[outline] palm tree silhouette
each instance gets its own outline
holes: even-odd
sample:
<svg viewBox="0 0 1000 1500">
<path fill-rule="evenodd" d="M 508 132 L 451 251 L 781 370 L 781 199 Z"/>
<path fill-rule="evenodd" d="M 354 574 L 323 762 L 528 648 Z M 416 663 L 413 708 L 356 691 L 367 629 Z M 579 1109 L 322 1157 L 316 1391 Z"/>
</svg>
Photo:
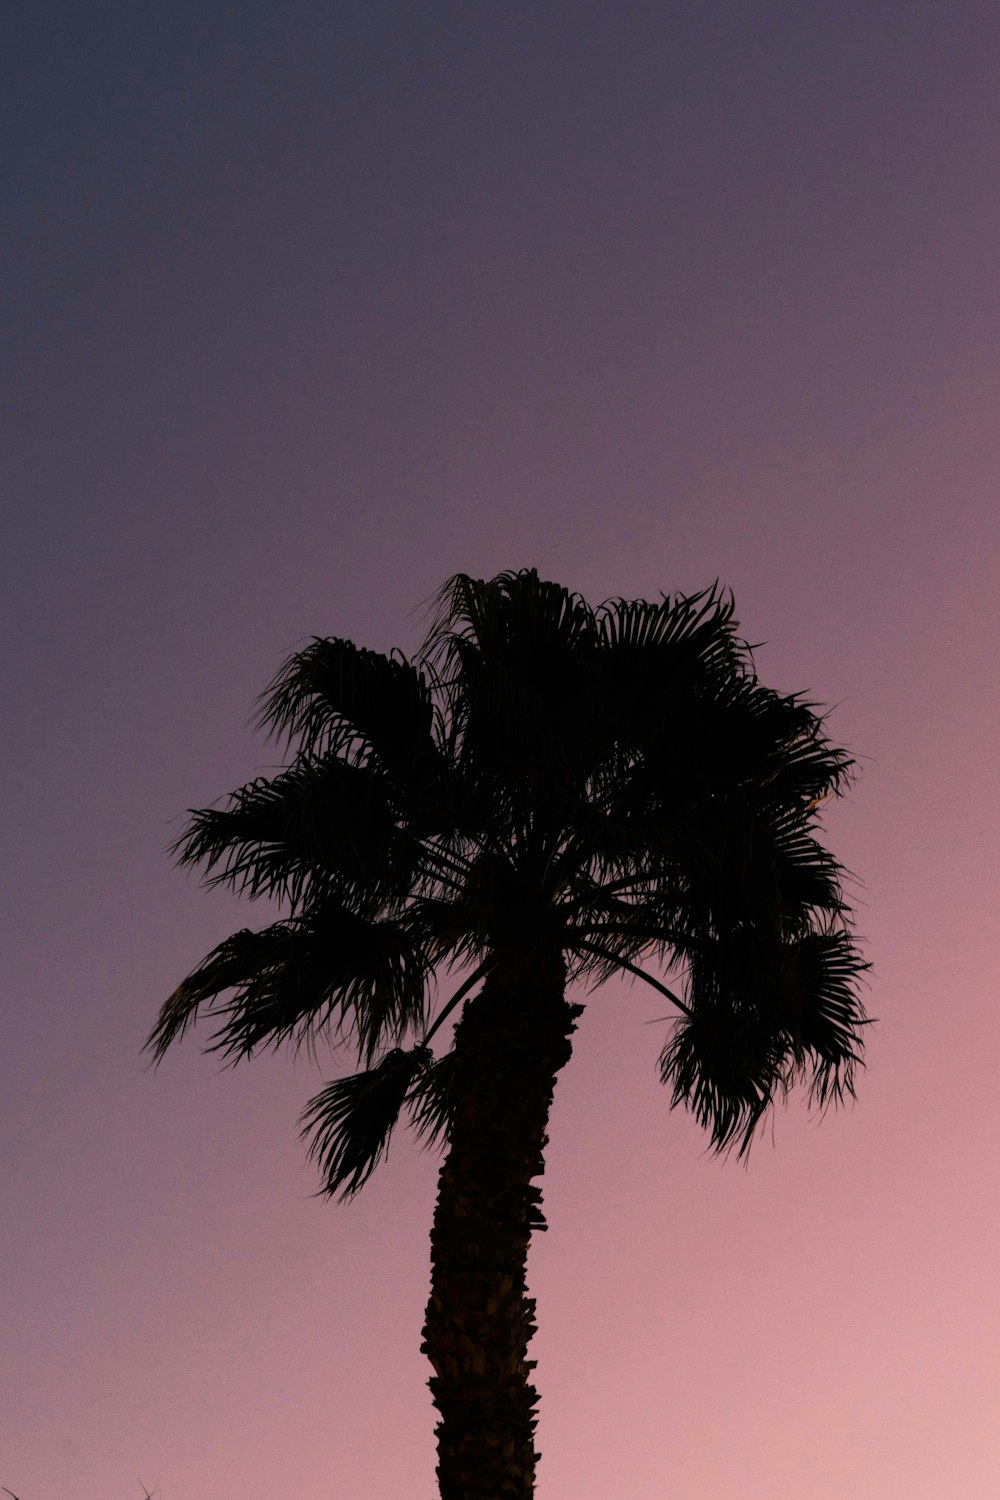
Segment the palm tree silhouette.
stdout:
<svg viewBox="0 0 1000 1500">
<path fill-rule="evenodd" d="M 485 581 L 458 574 L 441 589 L 429 635 L 416 658 L 366 651 L 343 639 L 317 639 L 286 663 L 262 700 L 260 721 L 290 749 L 285 769 L 234 792 L 225 808 L 196 811 L 174 849 L 182 865 L 205 867 L 207 882 L 284 902 L 288 915 L 260 931 L 239 930 L 210 953 L 164 1004 L 148 1044 L 157 1060 L 204 1010 L 219 1022 L 208 1045 L 236 1061 L 268 1046 L 350 1036 L 363 1068 L 326 1086 L 308 1105 L 301 1120 L 327 1194 L 354 1195 L 376 1167 L 402 1112 L 425 1141 L 445 1147 L 432 1232 L 432 1280 L 422 1345 L 433 1367 L 441 1500 L 524 1500 L 534 1492 L 536 1397 L 525 1352 L 536 1324 L 524 1277 L 530 1233 L 545 1227 L 539 1188 L 550 1102 L 582 1008 L 566 992 L 623 973 L 648 982 L 674 1004 L 678 1018 L 659 1058 L 662 1080 L 707 1130 L 714 1149 L 744 1152 L 771 1103 L 803 1079 L 819 1106 L 853 1093 L 865 1015 L 856 991 L 865 965 L 852 938 L 840 866 L 815 837 L 818 802 L 846 786 L 853 762 L 828 742 L 813 704 L 762 687 L 734 619 L 732 599 L 715 587 L 694 596 L 589 604 L 527 569 Z M 447 1020 L 457 1023 L 442 1051 L 430 1046 Z M 449 975 L 454 991 L 440 1003 L 436 982 Z"/>
</svg>

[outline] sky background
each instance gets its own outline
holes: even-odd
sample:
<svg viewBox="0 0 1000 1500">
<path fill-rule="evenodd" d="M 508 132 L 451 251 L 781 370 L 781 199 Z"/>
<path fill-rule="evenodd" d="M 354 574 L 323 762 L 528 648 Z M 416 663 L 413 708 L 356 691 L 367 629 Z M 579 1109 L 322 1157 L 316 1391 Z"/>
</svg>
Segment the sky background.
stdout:
<svg viewBox="0 0 1000 1500">
<path fill-rule="evenodd" d="M 859 756 L 861 779 L 824 819 L 830 845 L 859 878 L 851 890 L 873 969 L 869 1061 L 856 1106 L 818 1122 L 793 1102 L 743 1166 L 711 1157 L 691 1120 L 670 1112 L 654 1066 L 667 1031 L 656 994 L 613 984 L 593 995 L 557 1091 L 545 1188 L 550 1231 L 533 1249 L 529 1276 L 539 1303 L 540 1500 L 986 1500 L 1000 1492 L 1000 1244 L 997 962 L 1000 16 L 994 3 L 701 1 L 219 3 L 36 0 L 7 8 L 3 54 L 3 653 L 4 888 L 0 1328 L 0 1482 L 26 1500 L 157 1500 L 432 1500 L 434 1419 L 419 1351 L 436 1162 L 404 1137 L 353 1206 L 324 1203 L 295 1131 L 299 1110 L 346 1061 L 266 1057 L 225 1073 L 190 1040 L 151 1074 L 139 1050 L 162 1000 L 209 947 L 259 914 L 173 870 L 164 852 L 185 815 L 275 764 L 279 753 L 246 725 L 256 695 L 304 636 L 340 634 L 377 649 L 418 646 L 422 604 L 447 575 L 533 565 L 593 600 L 728 585 L 766 683 L 831 705 L 830 735 Z"/>
</svg>

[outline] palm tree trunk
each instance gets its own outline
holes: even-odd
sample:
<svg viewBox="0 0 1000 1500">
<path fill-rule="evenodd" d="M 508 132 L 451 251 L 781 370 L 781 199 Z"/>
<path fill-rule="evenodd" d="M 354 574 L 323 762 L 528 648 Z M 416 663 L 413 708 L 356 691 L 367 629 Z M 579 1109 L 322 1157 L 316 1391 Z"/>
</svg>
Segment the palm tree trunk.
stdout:
<svg viewBox="0 0 1000 1500">
<path fill-rule="evenodd" d="M 557 1074 L 570 1056 L 572 1031 L 581 1008 L 565 1001 L 565 966 L 560 952 L 535 958 L 529 969 L 494 969 L 476 1000 L 466 1007 L 455 1036 L 456 1067 L 451 1145 L 441 1171 L 431 1242 L 431 1287 L 422 1346 L 435 1371 L 429 1383 L 438 1413 L 438 1476 L 441 1500 L 530 1500 L 534 1490 L 537 1392 L 528 1379 L 535 1362 L 525 1356 L 534 1329 L 534 1300 L 526 1296 L 526 1258 L 532 1227 L 545 1227 L 539 1209 L 542 1192 L 531 1183 L 542 1171 L 547 1122 Z"/>
</svg>

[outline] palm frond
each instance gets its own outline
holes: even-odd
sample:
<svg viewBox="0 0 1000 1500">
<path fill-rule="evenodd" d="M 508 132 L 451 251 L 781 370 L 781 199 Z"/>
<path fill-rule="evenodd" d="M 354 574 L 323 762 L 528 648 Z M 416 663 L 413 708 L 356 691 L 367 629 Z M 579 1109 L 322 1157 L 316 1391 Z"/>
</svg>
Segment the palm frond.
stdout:
<svg viewBox="0 0 1000 1500">
<path fill-rule="evenodd" d="M 646 903 L 649 912 L 660 912 L 663 925 L 694 936 L 723 933 L 750 926 L 782 937 L 806 928 L 814 912 L 839 913 L 845 911 L 840 864 L 810 833 L 810 818 L 761 807 L 751 795 L 733 795 L 692 810 L 686 824 L 676 821 L 671 832 L 673 857 L 655 879 Z"/>
<path fill-rule="evenodd" d="M 859 983 L 872 967 L 861 956 L 848 931 L 830 926 L 798 940 L 795 953 L 796 981 L 807 1000 L 801 1007 L 800 1038 L 802 1048 L 811 1061 L 810 1097 L 820 1108 L 855 1095 L 856 1068 L 863 1066 L 862 1029 L 872 1024 L 858 995 Z"/>
<path fill-rule="evenodd" d="M 744 674 L 752 657 L 738 637 L 733 596 L 715 584 L 691 595 L 663 596 L 659 603 L 620 599 L 605 601 L 596 614 L 607 677 L 618 679 L 629 697 L 660 698 L 709 681 L 719 683 Z"/>
<path fill-rule="evenodd" d="M 337 756 L 354 764 L 366 764 L 373 755 L 397 792 L 420 804 L 440 800 L 440 783 L 448 778 L 448 764 L 439 747 L 440 714 L 429 677 L 398 651 L 383 655 L 339 638 L 314 638 L 305 649 L 290 656 L 259 700 L 256 722 L 287 743 L 294 742 L 313 756 Z"/>
<path fill-rule="evenodd" d="M 717 1014 L 703 1014 L 680 1021 L 660 1057 L 661 1082 L 672 1088 L 671 1107 L 686 1106 L 709 1136 L 711 1147 L 720 1153 L 738 1143 L 738 1154 L 744 1156 L 760 1123 L 773 1100 L 786 1083 L 786 1053 L 779 1040 L 748 1024 L 738 1028 Z"/>
<path fill-rule="evenodd" d="M 194 1023 L 203 1008 L 222 1023 L 207 1048 L 237 1060 L 290 1039 L 299 1044 L 311 1044 L 320 1033 L 353 1034 L 362 1056 L 368 1060 L 388 1040 L 398 1040 L 409 1030 L 421 1030 L 425 1023 L 429 962 L 417 936 L 394 919 L 369 920 L 329 900 L 311 912 L 258 931 L 240 930 L 215 948 L 166 1001 L 147 1045 L 156 1060 Z"/>
<path fill-rule="evenodd" d="M 463 640 L 473 644 L 484 658 L 495 658 L 523 650 L 533 639 L 542 651 L 555 647 L 562 651 L 583 635 L 593 637 L 595 612 L 582 597 L 557 584 L 541 580 L 535 568 L 503 572 L 491 580 L 477 580 L 463 573 L 452 576 L 437 593 L 433 621 L 420 653 L 420 660 L 447 664 L 454 643 Z"/>
<path fill-rule="evenodd" d="M 707 683 L 718 684 L 739 679 L 748 669 L 748 654 L 736 637 L 733 600 L 715 585 L 690 596 L 665 597 L 658 605 L 644 601 L 608 600 L 597 612 L 596 621 L 600 644 L 595 663 L 594 695 L 620 736 L 640 743 L 665 722 L 672 727 L 682 725 L 681 705 Z"/>
<path fill-rule="evenodd" d="M 434 1061 L 416 1076 L 407 1096 L 411 1122 L 419 1139 L 429 1148 L 449 1141 L 454 1107 L 453 1087 L 455 1056 L 454 1052 L 449 1052 Z"/>
<path fill-rule="evenodd" d="M 692 1013 L 686 1004 L 660 980 L 626 958 L 621 951 L 617 951 L 577 936 L 575 947 L 592 956 L 592 963 L 579 965 L 576 972 L 593 975 L 598 983 L 602 983 L 617 973 L 624 971 L 649 985 L 671 1002 L 681 1013 L 690 1017 Z"/>
<path fill-rule="evenodd" d="M 208 885 L 224 884 L 247 896 L 286 899 L 297 905 L 308 892 L 351 894 L 368 909 L 409 889 L 420 860 L 420 845 L 398 824 L 384 780 L 370 767 L 351 765 L 334 757 L 314 758 L 304 755 L 271 780 L 261 778 L 232 793 L 227 808 L 192 810 L 188 827 L 171 848 L 181 866 L 204 866 Z"/>
<path fill-rule="evenodd" d="M 432 1061 L 428 1048 L 419 1047 L 406 1051 L 394 1048 L 376 1066 L 331 1083 L 310 1101 L 301 1117 L 301 1137 L 308 1142 L 308 1155 L 320 1170 L 323 1196 L 338 1195 L 342 1201 L 357 1194 L 387 1151 L 392 1133 L 410 1089 Z"/>
<path fill-rule="evenodd" d="M 454 751 L 465 780 L 480 787 L 494 818 L 508 802 L 511 811 L 521 805 L 537 780 L 562 769 L 571 775 L 591 721 L 586 705 L 587 663 L 596 643 L 593 612 L 582 598 L 557 585 L 541 581 L 534 570 L 503 574 L 489 582 L 457 574 L 438 595 L 438 610 L 419 659 L 442 688 Z"/>
<path fill-rule="evenodd" d="M 714 1149 L 723 1150 L 737 1142 L 742 1156 L 771 1103 L 800 1080 L 807 1082 L 811 1100 L 823 1107 L 853 1095 L 855 1074 L 863 1059 L 862 1028 L 869 1023 L 858 994 L 858 982 L 870 965 L 862 959 L 848 931 L 828 925 L 776 946 L 761 930 L 742 929 L 689 948 L 689 1014 L 679 1023 L 660 1056 L 661 1081 L 672 1087 L 672 1105 L 686 1104 L 709 1134 Z"/>
</svg>

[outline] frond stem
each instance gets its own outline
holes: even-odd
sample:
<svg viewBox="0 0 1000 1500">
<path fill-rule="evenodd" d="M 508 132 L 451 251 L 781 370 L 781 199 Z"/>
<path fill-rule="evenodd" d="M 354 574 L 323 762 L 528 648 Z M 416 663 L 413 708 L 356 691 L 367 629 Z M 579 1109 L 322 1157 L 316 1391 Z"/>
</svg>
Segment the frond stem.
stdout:
<svg viewBox="0 0 1000 1500">
<path fill-rule="evenodd" d="M 654 930 L 646 930 L 630 925 L 618 925 L 602 922 L 592 927 L 571 926 L 567 930 L 582 935 L 604 933 L 635 937 L 647 943 L 660 943 L 683 942 L 686 936 L 682 933 L 658 928 Z"/>
<path fill-rule="evenodd" d="M 477 982 L 482 978 L 492 965 L 490 960 L 483 962 L 459 988 L 435 1020 L 422 1039 L 421 1046 L 426 1047 L 448 1016 L 461 1002 Z"/>
<path fill-rule="evenodd" d="M 625 969 L 638 978 L 643 980 L 667 998 L 684 1014 L 690 1019 L 694 1018 L 693 1013 L 673 992 L 638 966 L 618 955 L 608 952 L 597 945 L 581 938 L 578 943 L 579 946 L 617 966 Z"/>
<path fill-rule="evenodd" d="M 471 867 L 471 862 L 452 851 L 447 851 L 434 841 L 419 840 L 420 846 L 430 860 L 436 860 L 442 867 L 451 869 L 457 877 L 466 877 Z M 452 880 L 452 889 L 458 889 L 459 885 Z M 445 876 L 439 876 L 443 881 Z"/>
<path fill-rule="evenodd" d="M 562 909 L 573 914 L 595 904 L 600 900 L 611 894 L 637 886 L 654 884 L 657 876 L 650 874 L 630 876 L 597 887 L 587 895 L 566 904 Z"/>
</svg>

